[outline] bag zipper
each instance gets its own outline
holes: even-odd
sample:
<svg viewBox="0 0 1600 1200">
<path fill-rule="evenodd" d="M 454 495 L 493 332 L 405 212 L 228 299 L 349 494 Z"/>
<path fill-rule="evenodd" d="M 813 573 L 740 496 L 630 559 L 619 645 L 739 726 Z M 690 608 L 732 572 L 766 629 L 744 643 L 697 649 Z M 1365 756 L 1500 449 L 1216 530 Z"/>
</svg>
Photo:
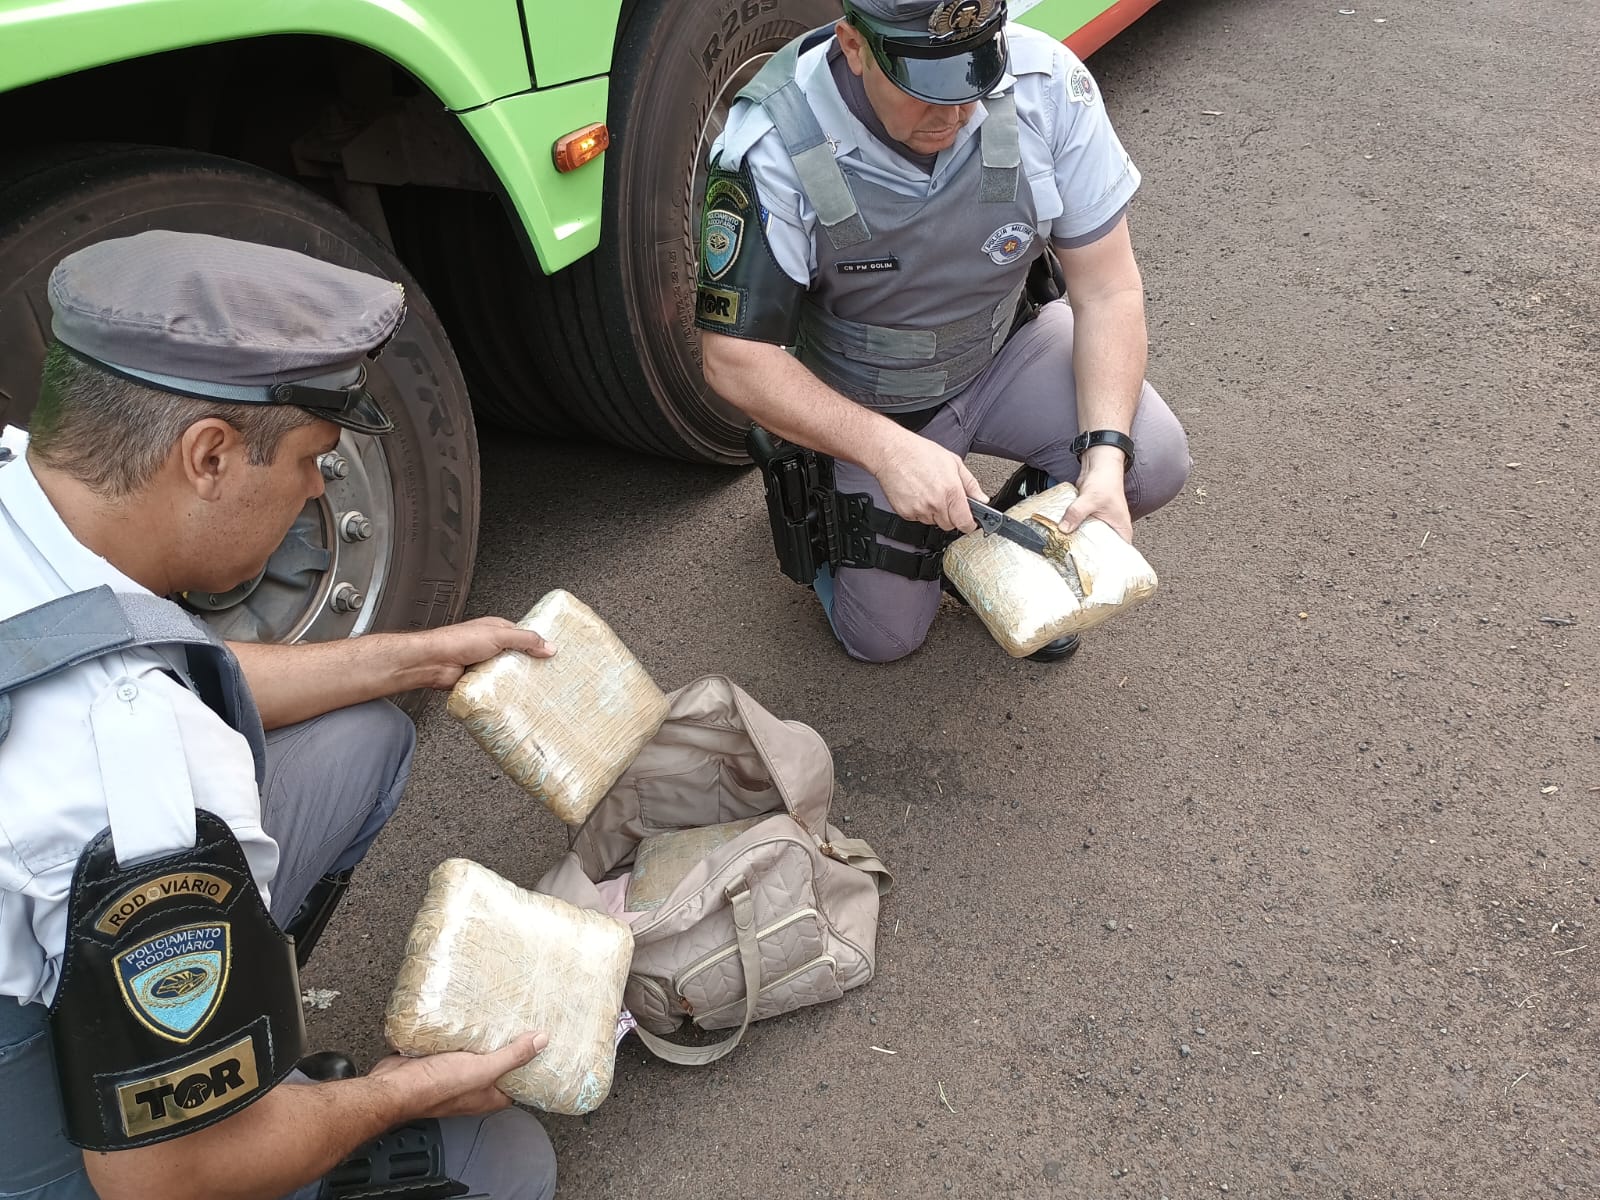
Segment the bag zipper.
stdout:
<svg viewBox="0 0 1600 1200">
<path fill-rule="evenodd" d="M 772 991 L 811 971 L 819 965 L 825 963 L 832 969 L 836 969 L 836 960 L 831 955 L 821 955 L 760 988 L 758 998 L 766 995 Z M 746 1002 L 742 996 L 739 1000 L 727 1003 L 702 1014 L 694 1014 L 692 1018 L 697 1025 L 703 1020 L 713 1018 L 730 1010 L 742 1009 Z"/>
<path fill-rule="evenodd" d="M 674 985 L 681 999 L 684 986 L 691 980 L 717 963 L 737 954 L 738 946 L 736 940 L 703 957 L 678 974 L 674 981 Z M 757 929 L 756 938 L 758 942 L 806 917 L 820 918 L 819 912 L 814 907 L 798 910 L 762 929 Z"/>
</svg>

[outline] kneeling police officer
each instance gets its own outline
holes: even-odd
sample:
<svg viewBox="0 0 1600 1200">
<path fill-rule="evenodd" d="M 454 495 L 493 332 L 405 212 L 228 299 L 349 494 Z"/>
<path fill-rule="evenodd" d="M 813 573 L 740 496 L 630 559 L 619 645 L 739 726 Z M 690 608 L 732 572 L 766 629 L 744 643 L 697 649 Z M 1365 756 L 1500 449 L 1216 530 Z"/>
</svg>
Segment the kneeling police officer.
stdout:
<svg viewBox="0 0 1600 1200">
<path fill-rule="evenodd" d="M 494 1086 L 539 1051 L 545 1038 L 533 1031 L 497 1053 L 385 1059 L 363 1078 L 335 1056 L 307 1057 L 297 969 L 404 788 L 416 736 L 409 720 L 383 697 L 423 686 L 449 688 L 466 667 L 506 650 L 551 654 L 539 637 L 498 619 L 326 644 L 225 646 L 167 596 L 228 589 L 257 576 L 307 501 L 323 493 L 319 460 L 346 430 L 379 436 L 393 427 L 365 385 L 365 368 L 404 320 L 401 286 L 278 248 L 157 230 L 90 246 L 63 259 L 49 280 L 53 335 L 30 435 L 7 429 L 0 454 L 0 1117 L 0 1194 L 46 1200 L 380 1195 L 545 1198 L 554 1192 L 554 1158 L 542 1128 Z"/>
<path fill-rule="evenodd" d="M 975 528 L 967 501 L 987 498 L 962 461 L 973 450 L 1026 463 L 994 503 L 1003 508 L 1054 478 L 1075 481 L 1080 492 L 1063 525 L 1097 516 L 1131 541 L 1132 522 L 1178 495 L 1190 469 L 1186 438 L 1172 411 L 1143 379 L 1147 351 L 1142 286 L 1124 211 L 1141 180 L 1111 126 L 1091 73 L 1064 47 L 1040 32 L 1007 23 L 1005 0 L 844 0 L 842 21 L 796 40 L 772 57 L 737 97 L 711 153 L 704 212 L 697 312 L 707 382 L 759 424 L 751 450 L 768 471 L 769 506 L 785 572 L 816 589 L 844 649 L 859 660 L 886 661 L 911 653 L 926 638 L 940 599 L 940 556 L 952 533 Z M 1074 637 L 1034 655 L 1062 659 L 1077 646 Z M 796 455 L 763 438 L 765 430 L 808 450 Z"/>
</svg>

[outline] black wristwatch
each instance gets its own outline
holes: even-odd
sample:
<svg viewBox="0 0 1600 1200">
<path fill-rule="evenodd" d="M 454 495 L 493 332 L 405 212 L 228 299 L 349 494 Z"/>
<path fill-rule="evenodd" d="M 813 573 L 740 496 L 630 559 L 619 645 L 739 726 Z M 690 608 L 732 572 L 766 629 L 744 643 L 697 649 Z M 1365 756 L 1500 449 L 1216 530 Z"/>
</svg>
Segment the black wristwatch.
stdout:
<svg viewBox="0 0 1600 1200">
<path fill-rule="evenodd" d="M 1098 445 L 1112 445 L 1123 451 L 1126 458 L 1126 468 L 1131 470 L 1135 461 L 1135 446 L 1131 437 L 1119 431 L 1108 429 L 1103 429 L 1080 433 L 1070 444 L 1070 449 L 1080 461 L 1087 450 Z"/>
</svg>

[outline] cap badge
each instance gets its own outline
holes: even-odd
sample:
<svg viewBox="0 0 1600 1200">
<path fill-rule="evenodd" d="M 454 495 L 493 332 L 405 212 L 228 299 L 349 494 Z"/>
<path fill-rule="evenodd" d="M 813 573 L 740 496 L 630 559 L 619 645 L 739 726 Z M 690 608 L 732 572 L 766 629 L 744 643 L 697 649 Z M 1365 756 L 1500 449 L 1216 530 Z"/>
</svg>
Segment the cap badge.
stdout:
<svg viewBox="0 0 1600 1200">
<path fill-rule="evenodd" d="M 934 9 L 929 19 L 929 32 L 935 38 L 959 38 L 982 26 L 992 18 L 1001 0 L 945 0 Z"/>
</svg>

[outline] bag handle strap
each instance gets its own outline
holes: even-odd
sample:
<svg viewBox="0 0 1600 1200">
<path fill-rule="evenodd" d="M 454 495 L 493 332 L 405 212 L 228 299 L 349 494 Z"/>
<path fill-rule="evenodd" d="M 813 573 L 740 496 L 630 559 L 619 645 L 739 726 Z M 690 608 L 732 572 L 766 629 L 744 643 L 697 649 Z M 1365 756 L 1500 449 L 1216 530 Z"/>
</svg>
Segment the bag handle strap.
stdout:
<svg viewBox="0 0 1600 1200">
<path fill-rule="evenodd" d="M 761 958 L 755 928 L 754 908 L 747 878 L 740 877 L 724 890 L 731 905 L 739 956 L 743 970 L 746 998 L 743 1022 L 735 1033 L 720 1042 L 694 1047 L 678 1045 L 636 1026 L 634 1032 L 651 1052 L 664 1060 L 678 1065 L 691 1066 L 708 1065 L 731 1053 L 739 1044 L 753 1019 L 762 988 Z"/>
<path fill-rule="evenodd" d="M 838 836 L 835 830 L 830 829 L 830 839 L 820 845 L 821 852 L 838 862 L 874 875 L 879 896 L 887 895 L 892 888 L 893 877 L 871 846 L 865 840 Z"/>
</svg>

